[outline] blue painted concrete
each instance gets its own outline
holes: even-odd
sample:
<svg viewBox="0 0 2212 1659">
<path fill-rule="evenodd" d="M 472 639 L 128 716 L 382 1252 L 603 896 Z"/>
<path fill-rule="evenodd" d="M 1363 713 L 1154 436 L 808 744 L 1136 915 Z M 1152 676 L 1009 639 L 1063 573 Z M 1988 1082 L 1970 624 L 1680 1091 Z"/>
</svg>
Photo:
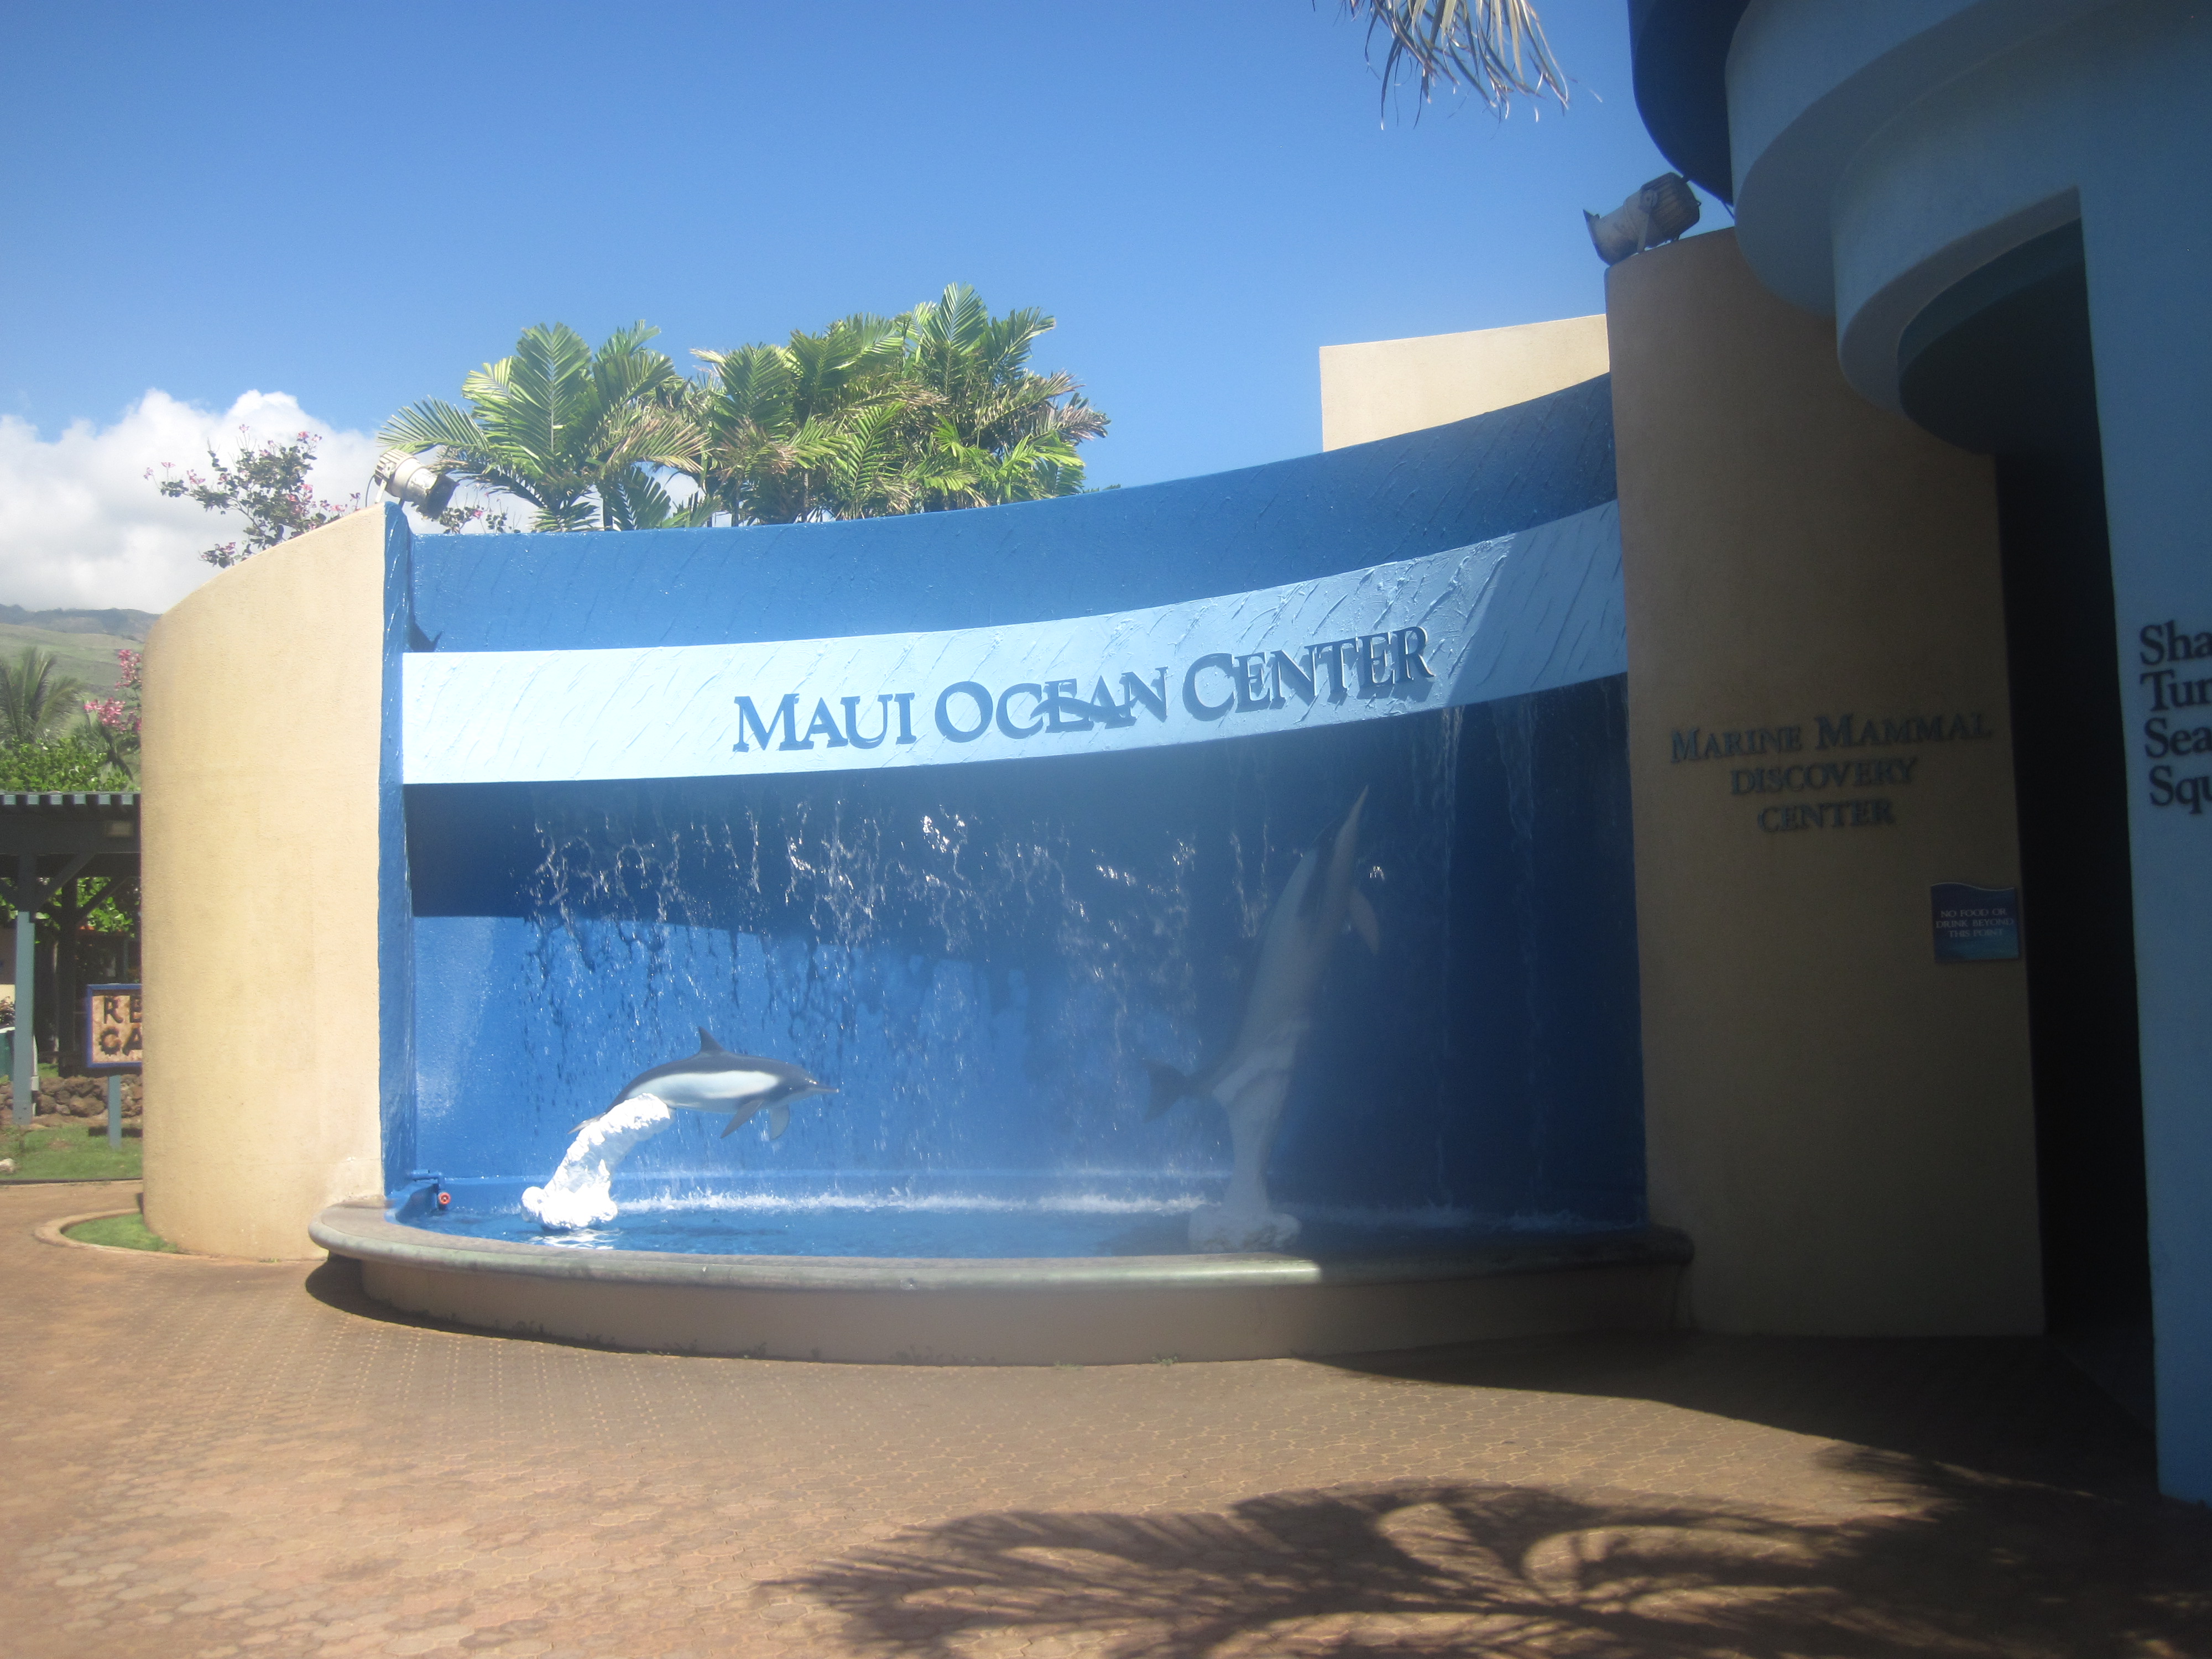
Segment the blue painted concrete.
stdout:
<svg viewBox="0 0 2212 1659">
<path fill-rule="evenodd" d="M 981 511 L 799 526 L 608 534 L 425 538 L 416 547 L 416 621 L 441 649 L 469 651 L 687 645 L 947 629 L 1094 615 L 1264 587 L 1443 550 L 1528 529 L 1615 499 L 1609 379 L 1602 378 L 1524 405 L 1404 436 L 1229 473 Z"/>
<path fill-rule="evenodd" d="M 1096 617 L 834 639 L 573 650 L 414 653 L 405 659 L 404 780 L 409 783 L 552 782 L 863 770 L 1107 753 L 1382 719 L 1540 690 L 1626 672 L 1626 632 L 1618 509 L 1610 502 L 1510 537 L 1298 582 Z"/>
<path fill-rule="evenodd" d="M 1322 1206 L 1641 1219 L 1640 1085 L 1622 704 L 1620 678 L 1454 712 L 1224 744 L 887 774 L 608 785 L 441 787 L 412 790 L 420 1159 L 448 1179 L 546 1175 L 579 1121 L 601 1111 L 635 1073 L 691 1049 L 700 1024 L 732 1048 L 794 1060 L 844 1091 L 800 1109 L 781 1143 L 694 1117 L 639 1151 L 641 1171 L 1065 1171 L 1219 1172 L 1227 1164 L 1220 1113 L 1188 1103 L 1146 1122 L 1146 1059 L 1194 1066 L 1229 1042 L 1255 925 L 1307 846 L 1364 786 L 1382 955 L 1346 940 L 1332 967 L 1274 1166 L 1285 1196 Z"/>
<path fill-rule="evenodd" d="M 396 504 L 384 507 L 384 604 L 378 823 L 379 872 L 380 1123 L 387 1191 L 396 1192 L 416 1161 L 412 902 L 408 890 L 402 781 L 401 662 L 409 643 L 409 596 L 412 574 L 412 539 L 404 513 Z"/>
<path fill-rule="evenodd" d="M 1195 746 L 878 773 L 561 784 L 415 786 L 404 791 L 412 995 L 413 1088 L 410 1161 L 450 1179 L 543 1180 L 580 1120 L 602 1110 L 631 1074 L 693 1048 L 700 1024 L 730 1047 L 796 1060 L 844 1091 L 799 1110 L 781 1142 L 693 1120 L 639 1149 L 632 1166 L 682 1186 L 736 1175 L 867 1178 L 1017 1171 L 1097 1179 L 1225 1172 L 1221 1115 L 1188 1102 L 1146 1121 L 1142 1061 L 1197 1064 L 1229 1041 L 1257 926 L 1310 842 L 1368 787 L 1366 857 L 1385 949 L 1375 958 L 1348 940 L 1331 966 L 1273 1167 L 1279 1195 L 1316 1213 L 1423 1211 L 1622 1224 L 1643 1218 L 1640 1082 L 1622 680 L 1616 677 L 1460 709 Z M 707 643 L 1048 619 L 1260 587 L 1464 544 L 1601 505 L 1613 495 L 1609 388 L 1601 382 L 1449 428 L 1240 473 L 1019 507 L 855 524 L 609 536 L 423 538 L 414 544 L 414 638 L 442 649 L 507 650 Z M 395 1190 L 405 1131 L 392 1125 L 386 1150 Z"/>
<path fill-rule="evenodd" d="M 1734 193 L 1725 74 L 1729 45 L 1747 0 L 1629 0 L 1629 22 L 1634 91 L 1640 116 L 1660 152 L 1692 182 L 1727 203 Z"/>
</svg>

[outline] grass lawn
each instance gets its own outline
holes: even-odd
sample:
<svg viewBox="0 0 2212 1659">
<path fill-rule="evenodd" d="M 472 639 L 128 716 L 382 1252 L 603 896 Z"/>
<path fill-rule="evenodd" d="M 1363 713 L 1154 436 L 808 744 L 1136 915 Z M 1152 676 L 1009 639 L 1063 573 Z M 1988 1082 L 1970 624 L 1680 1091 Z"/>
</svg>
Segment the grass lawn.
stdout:
<svg viewBox="0 0 2212 1659">
<path fill-rule="evenodd" d="M 142 1177 L 142 1140 L 125 1137 L 119 1149 L 111 1150 L 106 1141 L 104 1121 L 91 1120 L 52 1131 L 43 1127 L 0 1132 L 0 1158 L 13 1158 L 16 1167 L 13 1176 L 0 1173 L 0 1184 L 12 1180 L 47 1179 L 134 1180 Z"/>
<path fill-rule="evenodd" d="M 175 1253 L 176 1247 L 149 1231 L 141 1215 L 134 1212 L 76 1224 L 64 1230 L 64 1237 L 84 1243 L 131 1249 Z"/>
</svg>

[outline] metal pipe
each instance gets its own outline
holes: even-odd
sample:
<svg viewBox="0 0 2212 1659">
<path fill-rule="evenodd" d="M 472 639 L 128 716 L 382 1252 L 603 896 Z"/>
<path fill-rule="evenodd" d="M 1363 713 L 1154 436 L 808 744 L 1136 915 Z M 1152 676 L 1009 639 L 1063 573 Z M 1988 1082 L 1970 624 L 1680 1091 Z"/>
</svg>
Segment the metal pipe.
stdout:
<svg viewBox="0 0 2212 1659">
<path fill-rule="evenodd" d="M 27 1127 L 34 1122 L 38 1067 L 34 1019 L 35 951 L 34 915 L 39 898 L 37 854 L 18 854 L 15 888 L 16 915 L 15 927 L 15 1037 L 13 1057 L 13 1118 L 17 1127 Z"/>
</svg>

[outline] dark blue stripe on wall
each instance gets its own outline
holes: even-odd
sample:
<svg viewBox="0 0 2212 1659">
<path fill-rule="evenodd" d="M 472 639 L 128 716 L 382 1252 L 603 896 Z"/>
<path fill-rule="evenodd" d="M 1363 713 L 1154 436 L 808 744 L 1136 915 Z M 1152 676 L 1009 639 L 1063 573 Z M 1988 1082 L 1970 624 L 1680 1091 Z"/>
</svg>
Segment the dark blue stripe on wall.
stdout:
<svg viewBox="0 0 2212 1659">
<path fill-rule="evenodd" d="M 385 507 L 381 699 L 382 717 L 379 760 L 378 888 L 379 1076 L 382 1160 L 387 1192 L 395 1190 L 414 1165 L 416 1154 L 416 1076 L 412 1010 L 414 908 L 410 899 L 401 773 L 400 663 L 408 644 L 408 601 L 413 538 L 399 507 Z"/>
<path fill-rule="evenodd" d="M 422 632 L 445 650 L 570 649 L 689 645 L 943 629 L 1144 608 L 1333 574 L 1510 534 L 1615 499 L 1609 376 L 1506 410 L 1376 442 L 1231 472 L 1020 506 L 842 523 L 611 534 L 423 537 L 414 544 L 415 614 Z"/>
</svg>

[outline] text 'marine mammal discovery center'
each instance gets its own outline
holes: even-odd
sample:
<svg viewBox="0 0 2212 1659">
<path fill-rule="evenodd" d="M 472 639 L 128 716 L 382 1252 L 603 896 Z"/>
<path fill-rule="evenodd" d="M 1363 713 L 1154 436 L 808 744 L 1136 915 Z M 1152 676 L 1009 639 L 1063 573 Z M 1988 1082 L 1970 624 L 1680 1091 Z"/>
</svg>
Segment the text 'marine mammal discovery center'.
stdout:
<svg viewBox="0 0 2212 1659">
<path fill-rule="evenodd" d="M 149 653 L 145 810 L 149 1224 L 188 1250 L 358 1257 L 372 1295 L 457 1322 L 657 1349 L 860 1360 L 1027 1363 L 1344 1352 L 1504 1334 L 1616 1328 L 1844 1335 L 2049 1334 L 2157 1430 L 2166 1489 L 2212 1498 L 2212 224 L 2165 157 L 2212 155 L 2212 14 L 2178 3 L 1634 0 L 1637 99 L 1653 139 L 1737 223 L 1622 259 L 1602 316 L 1322 351 L 1323 453 L 1240 472 L 985 511 L 750 529 L 415 538 L 396 509 L 356 515 L 223 574 L 162 620 Z M 288 709 L 306 697 L 327 738 L 303 757 Z"/>
</svg>

